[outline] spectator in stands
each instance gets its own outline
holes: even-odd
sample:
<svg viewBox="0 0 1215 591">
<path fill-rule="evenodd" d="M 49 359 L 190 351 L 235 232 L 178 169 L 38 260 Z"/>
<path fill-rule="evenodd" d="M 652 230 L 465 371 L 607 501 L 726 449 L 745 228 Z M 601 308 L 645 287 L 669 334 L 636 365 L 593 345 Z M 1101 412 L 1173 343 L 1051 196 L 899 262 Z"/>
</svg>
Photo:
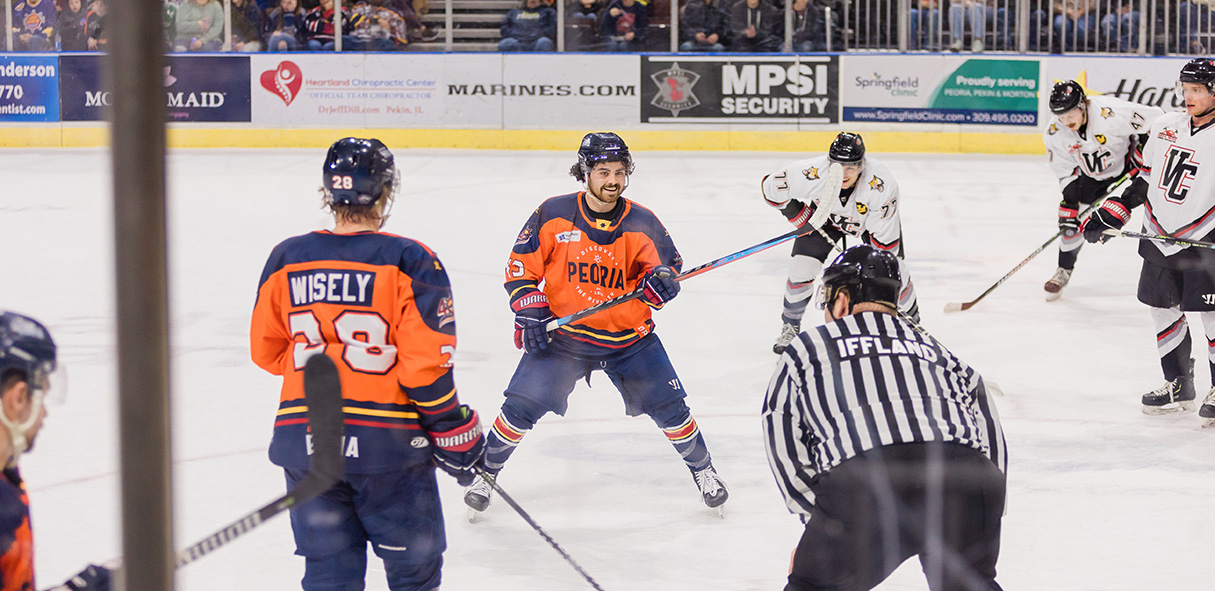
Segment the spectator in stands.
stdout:
<svg viewBox="0 0 1215 591">
<path fill-rule="evenodd" d="M 305 33 L 303 12 L 299 8 L 298 0 L 281 0 L 280 5 L 271 11 L 267 19 L 265 32 L 268 38 L 268 51 L 292 51 L 298 48 L 300 39 Z"/>
<path fill-rule="evenodd" d="M 12 3 L 13 17 L 13 35 L 14 51 L 53 51 L 55 47 L 55 31 L 57 14 L 56 9 L 52 0 L 16 0 Z"/>
<path fill-rule="evenodd" d="M 768 0 L 738 0 L 731 9 L 730 24 L 731 51 L 744 52 L 780 52 L 783 41 L 783 17 Z"/>
<path fill-rule="evenodd" d="M 232 30 L 231 47 L 232 51 L 249 52 L 257 52 L 262 50 L 263 44 L 261 33 L 263 26 L 263 12 L 254 0 L 231 0 L 231 18 Z"/>
<path fill-rule="evenodd" d="M 219 0 L 183 0 L 179 6 L 176 17 L 176 30 L 175 51 L 218 51 L 222 47 L 224 20 L 224 10 Z"/>
<path fill-rule="evenodd" d="M 604 50 L 611 52 L 624 52 L 639 51 L 643 48 L 642 44 L 648 23 L 647 7 L 636 0 L 612 0 L 603 16 L 601 30 L 601 34 L 604 40 Z"/>
<path fill-rule="evenodd" d="M 556 11 L 541 0 L 523 0 L 522 6 L 507 13 L 500 28 L 501 38 L 498 48 L 500 52 L 533 51 L 553 51 L 555 47 L 554 42 L 556 35 Z"/>
<path fill-rule="evenodd" d="M 952 52 L 959 52 L 964 47 L 964 29 L 969 25 L 972 39 L 971 46 L 971 51 L 977 53 L 983 51 L 983 38 L 985 33 L 986 15 L 986 6 L 983 0 L 951 0 L 949 14 L 951 43 L 948 49 Z"/>
<path fill-rule="evenodd" d="M 908 44 L 910 50 L 919 49 L 940 50 L 939 28 L 940 24 L 940 10 L 938 6 L 938 0 L 912 0 L 912 7 L 909 11 L 909 27 Z"/>
<path fill-rule="evenodd" d="M 792 36 L 793 51 L 797 53 L 818 52 L 827 50 L 823 13 L 822 9 L 809 0 L 793 0 L 793 9 L 794 24 Z"/>
<path fill-rule="evenodd" d="M 87 43 L 89 51 L 104 51 L 108 44 L 108 30 L 106 25 L 108 18 L 107 0 L 93 0 L 90 6 L 86 27 Z"/>
<path fill-rule="evenodd" d="M 88 49 L 86 32 L 88 11 L 83 4 L 83 0 L 67 0 L 64 6 L 57 14 L 58 35 L 60 40 L 59 45 L 61 51 L 84 51 Z"/>
<path fill-rule="evenodd" d="M 359 51 L 394 51 L 402 49 L 408 44 L 408 28 L 402 16 L 397 12 L 383 5 L 383 0 L 361 0 L 353 7 L 356 23 L 351 35 L 356 39 L 355 49 Z"/>
<path fill-rule="evenodd" d="M 1123 52 L 1137 51 L 1139 40 L 1138 31 L 1139 27 L 1140 13 L 1136 10 L 1132 0 L 1120 0 L 1109 6 L 1109 13 L 1102 17 L 1101 21 L 1102 33 L 1102 50 Z"/>
<path fill-rule="evenodd" d="M 1210 21 L 1210 9 L 1208 5 L 1208 0 L 1183 0 L 1177 6 L 1175 20 L 1169 23 L 1168 28 L 1177 30 L 1177 41 L 1170 43 L 1176 53 L 1202 54 L 1206 53 L 1206 48 L 1199 38 L 1199 30 L 1207 28 Z M 1166 0 L 1158 0 L 1158 10 L 1163 6 Z M 1159 22 L 1156 30 L 1162 30 Z"/>
<path fill-rule="evenodd" d="M 333 0 L 320 0 L 318 5 L 305 15 L 305 26 L 308 32 L 307 45 L 309 51 L 331 51 L 335 49 L 334 4 Z M 348 50 L 354 47 L 355 39 L 350 34 L 354 27 L 349 4 L 342 4 L 342 35 L 343 49 Z"/>
<path fill-rule="evenodd" d="M 723 52 L 728 29 L 729 17 L 718 5 L 718 0 L 688 0 L 680 15 L 680 36 L 683 41 L 678 49 L 682 52 Z"/>
<path fill-rule="evenodd" d="M 1056 8 L 1053 26 L 1056 38 L 1061 40 L 1060 46 L 1066 51 L 1082 50 L 1088 48 L 1094 39 L 1097 26 L 1096 17 L 1090 11 L 1090 0 L 1064 0 L 1056 3 Z"/>
<path fill-rule="evenodd" d="M 174 0 L 164 0 L 162 15 L 162 44 L 165 52 L 173 52 L 176 35 L 176 16 L 178 5 Z"/>
<path fill-rule="evenodd" d="M 591 48 L 595 43 L 599 26 L 599 16 L 605 6 L 605 0 L 569 0 L 566 9 L 566 48 L 573 50 L 585 50 Z"/>
</svg>

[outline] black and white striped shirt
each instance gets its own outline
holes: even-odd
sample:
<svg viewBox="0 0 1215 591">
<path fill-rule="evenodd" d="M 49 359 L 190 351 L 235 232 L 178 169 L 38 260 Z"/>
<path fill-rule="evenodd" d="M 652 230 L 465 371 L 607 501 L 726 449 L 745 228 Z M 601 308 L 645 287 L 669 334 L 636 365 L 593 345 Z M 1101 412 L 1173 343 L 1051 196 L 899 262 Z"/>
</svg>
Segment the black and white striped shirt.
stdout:
<svg viewBox="0 0 1215 591">
<path fill-rule="evenodd" d="M 894 315 L 875 312 L 862 312 L 803 332 L 784 352 L 768 386 L 762 414 L 765 441 L 770 465 L 791 512 L 809 514 L 815 499 L 809 487 L 817 476 L 861 452 L 880 446 L 916 442 L 952 442 L 982 451 L 1004 472 L 1007 465 L 1005 442 L 998 415 L 979 374 L 934 340 L 918 332 Z"/>
</svg>

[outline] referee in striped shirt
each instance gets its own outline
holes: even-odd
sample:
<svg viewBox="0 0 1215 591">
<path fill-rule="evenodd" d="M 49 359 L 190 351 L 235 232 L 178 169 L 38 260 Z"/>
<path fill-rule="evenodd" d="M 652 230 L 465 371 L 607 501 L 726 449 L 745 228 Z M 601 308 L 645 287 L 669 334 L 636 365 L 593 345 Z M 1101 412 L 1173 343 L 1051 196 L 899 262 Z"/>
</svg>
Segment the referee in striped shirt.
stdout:
<svg viewBox="0 0 1215 591">
<path fill-rule="evenodd" d="M 900 278 L 896 257 L 863 244 L 844 251 L 824 272 L 820 287 L 827 324 L 801 333 L 784 352 L 768 387 L 762 414 L 766 448 L 771 468 L 789 509 L 807 524 L 793 557 L 786 591 L 872 589 L 911 556 L 918 554 L 931 591 L 999 590 L 995 578 L 1006 486 L 1006 450 L 999 419 L 980 376 L 933 339 L 896 316 Z"/>
</svg>

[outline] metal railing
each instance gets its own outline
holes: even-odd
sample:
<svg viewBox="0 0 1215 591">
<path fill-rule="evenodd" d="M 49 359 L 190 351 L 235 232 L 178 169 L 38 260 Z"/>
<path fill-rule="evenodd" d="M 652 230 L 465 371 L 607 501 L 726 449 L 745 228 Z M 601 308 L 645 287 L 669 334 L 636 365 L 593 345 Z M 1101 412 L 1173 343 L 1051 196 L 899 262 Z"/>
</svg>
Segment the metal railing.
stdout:
<svg viewBox="0 0 1215 591">
<path fill-rule="evenodd" d="M 1215 52 L 1215 0 L 796 0 L 763 0 L 784 20 L 771 28 L 779 39 L 781 52 L 855 51 L 946 51 L 1087 54 L 1091 53 L 1153 55 L 1205 55 L 1209 49 Z M 704 0 L 650 0 L 658 9 L 651 9 L 650 18 L 654 22 L 644 43 L 633 48 L 648 51 L 677 51 L 684 39 L 679 28 L 686 3 Z M 598 30 L 602 14 L 594 21 L 568 11 L 564 0 L 554 0 L 558 25 L 555 39 L 557 51 L 599 51 Z M 457 17 L 456 0 L 444 0 L 435 7 L 435 17 L 442 11 L 441 49 L 448 52 L 462 49 L 456 37 L 457 28 L 470 22 L 467 12 Z M 5 22 L 4 48 L 8 51 L 23 50 L 20 33 L 12 28 L 14 0 L 4 0 Z M 232 51 L 232 0 L 221 0 L 224 10 L 223 51 Z M 343 52 L 341 5 L 352 5 L 354 0 L 334 0 L 335 21 L 334 50 Z M 482 40 L 493 40 L 500 14 L 484 13 Z M 747 0 L 713 0 L 727 16 L 734 3 Z"/>
</svg>

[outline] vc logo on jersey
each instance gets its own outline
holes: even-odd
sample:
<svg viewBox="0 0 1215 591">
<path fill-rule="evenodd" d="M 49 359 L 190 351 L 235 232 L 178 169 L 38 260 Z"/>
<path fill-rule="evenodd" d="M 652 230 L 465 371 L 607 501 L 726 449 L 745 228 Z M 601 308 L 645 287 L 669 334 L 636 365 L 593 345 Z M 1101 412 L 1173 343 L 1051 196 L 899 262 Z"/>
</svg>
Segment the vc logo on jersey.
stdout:
<svg viewBox="0 0 1215 591">
<path fill-rule="evenodd" d="M 1190 183 L 1194 180 L 1199 164 L 1193 159 L 1194 151 L 1175 145 L 1170 147 L 1166 158 L 1165 165 L 1157 186 L 1164 191 L 1166 199 L 1171 202 L 1179 203 L 1184 201 L 1191 187 Z"/>
</svg>

